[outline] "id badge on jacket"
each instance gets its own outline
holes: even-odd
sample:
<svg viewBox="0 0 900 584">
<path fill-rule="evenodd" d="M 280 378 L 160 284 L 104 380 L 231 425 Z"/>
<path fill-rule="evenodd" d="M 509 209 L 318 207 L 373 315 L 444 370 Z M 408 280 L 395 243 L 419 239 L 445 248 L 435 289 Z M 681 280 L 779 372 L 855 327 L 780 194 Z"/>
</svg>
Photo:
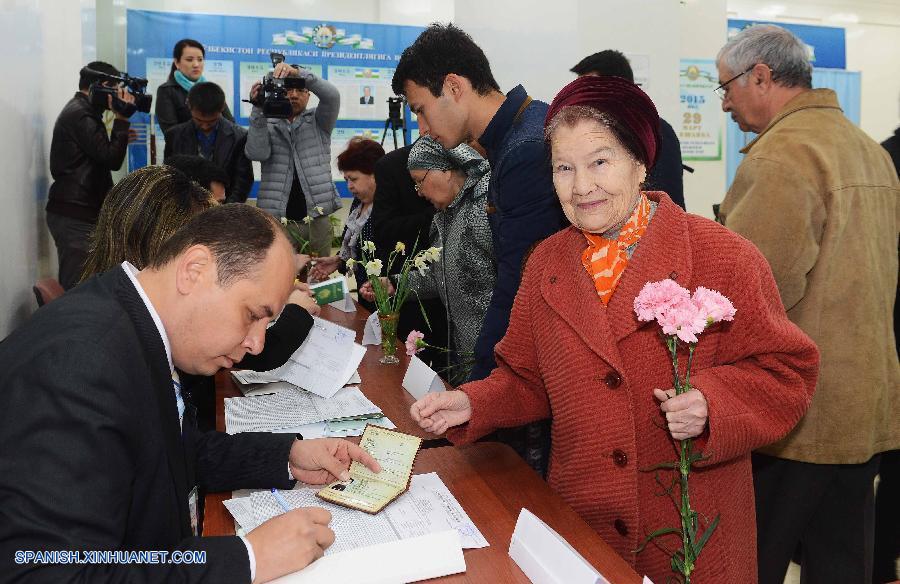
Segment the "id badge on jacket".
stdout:
<svg viewBox="0 0 900 584">
<path fill-rule="evenodd" d="M 195 485 L 190 492 L 188 496 L 188 503 L 190 519 L 191 531 L 193 536 L 199 536 L 198 502 L 198 486 Z"/>
</svg>

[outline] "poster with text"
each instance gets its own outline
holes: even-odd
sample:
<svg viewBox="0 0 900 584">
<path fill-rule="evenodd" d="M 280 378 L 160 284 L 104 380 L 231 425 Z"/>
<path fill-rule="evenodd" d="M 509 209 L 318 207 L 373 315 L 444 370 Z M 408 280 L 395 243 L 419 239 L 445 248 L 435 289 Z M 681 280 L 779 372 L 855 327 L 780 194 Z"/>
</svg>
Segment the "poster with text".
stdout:
<svg viewBox="0 0 900 584">
<path fill-rule="evenodd" d="M 680 111 L 681 117 L 675 127 L 681 146 L 682 160 L 721 160 L 721 102 L 714 90 L 718 84 L 718 74 L 713 60 L 690 59 L 682 59 L 680 69 Z"/>
<path fill-rule="evenodd" d="M 282 53 L 288 63 L 300 65 L 334 84 L 341 94 L 341 104 L 332 151 L 335 156 L 345 148 L 347 135 L 369 134 L 380 139 L 388 113 L 387 98 L 393 95 L 390 84 L 397 63 L 403 50 L 412 44 L 424 28 L 414 26 L 197 14 L 128 9 L 126 13 L 128 69 L 130 75 L 149 78 L 148 93 L 155 95 L 156 88 L 168 78 L 172 63 L 171 54 L 175 43 L 184 38 L 193 38 L 204 44 L 206 52 L 204 77 L 224 87 L 228 105 L 239 125 L 248 126 L 251 107 L 241 101 L 249 96 L 250 87 L 272 69 L 270 52 Z M 139 113 L 132 117 L 132 125 L 142 138 L 129 146 L 128 165 L 130 171 L 148 164 L 151 130 L 156 130 L 158 162 L 162 152 L 162 135 L 157 126 L 150 128 L 151 115 Z M 338 190 L 344 197 L 349 195 L 341 175 L 334 175 Z M 312 94 L 308 107 L 316 107 L 318 100 Z M 416 127 L 412 122 L 406 133 Z M 404 108 L 409 121 L 409 108 Z"/>
</svg>

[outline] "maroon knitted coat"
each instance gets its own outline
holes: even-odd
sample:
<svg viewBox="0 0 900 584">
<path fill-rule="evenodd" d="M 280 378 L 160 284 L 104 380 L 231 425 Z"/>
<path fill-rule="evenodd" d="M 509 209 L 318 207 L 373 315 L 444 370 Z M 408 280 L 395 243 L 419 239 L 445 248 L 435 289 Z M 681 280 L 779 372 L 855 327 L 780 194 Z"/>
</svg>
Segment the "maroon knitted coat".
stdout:
<svg viewBox="0 0 900 584">
<path fill-rule="evenodd" d="M 604 307 L 580 261 L 587 240 L 571 226 L 543 242 L 529 258 L 511 315 L 509 330 L 496 348 L 497 367 L 487 379 L 462 386 L 472 402 L 472 420 L 448 434 L 456 442 L 470 442 L 496 428 L 516 426 L 552 416 L 552 444 L 548 482 L 634 569 L 662 583 L 672 574 L 668 555 L 652 544 L 637 555 L 633 552 L 650 532 L 663 527 L 681 526 L 673 502 L 660 493 L 653 474 L 639 469 L 678 458 L 652 389 L 672 387 L 671 362 L 657 324 L 637 321 L 632 302 L 646 282 L 672 278 L 692 292 L 698 285 L 720 291 L 732 300 L 737 312 L 733 323 L 717 324 L 702 334 L 694 358 L 692 382 L 708 399 L 709 427 L 697 444 L 709 458 L 696 468 L 690 479 L 692 505 L 709 519 L 721 513 L 720 525 L 701 553 L 693 582 L 756 583 L 756 531 L 750 451 L 784 437 L 805 413 L 815 387 L 819 354 L 813 342 L 788 320 L 767 262 L 753 244 L 709 220 L 685 213 L 663 193 L 647 193 L 660 204 L 608 304 Z M 681 544 L 675 535 L 658 540 L 672 550 Z"/>
</svg>

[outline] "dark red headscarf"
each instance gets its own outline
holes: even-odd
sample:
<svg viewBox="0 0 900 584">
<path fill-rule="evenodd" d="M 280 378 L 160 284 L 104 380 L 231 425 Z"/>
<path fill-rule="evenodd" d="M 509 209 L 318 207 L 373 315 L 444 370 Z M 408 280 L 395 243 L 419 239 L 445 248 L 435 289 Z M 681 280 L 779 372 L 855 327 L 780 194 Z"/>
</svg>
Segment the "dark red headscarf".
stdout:
<svg viewBox="0 0 900 584">
<path fill-rule="evenodd" d="M 570 106 L 585 106 L 593 108 L 607 115 L 629 129 L 635 134 L 647 160 L 647 171 L 654 166 L 659 148 L 660 141 L 659 128 L 659 117 L 654 103 L 638 86 L 621 77 L 609 76 L 584 76 L 576 79 L 564 87 L 557 95 L 550 106 L 545 121 L 545 128 L 563 108 Z"/>
</svg>

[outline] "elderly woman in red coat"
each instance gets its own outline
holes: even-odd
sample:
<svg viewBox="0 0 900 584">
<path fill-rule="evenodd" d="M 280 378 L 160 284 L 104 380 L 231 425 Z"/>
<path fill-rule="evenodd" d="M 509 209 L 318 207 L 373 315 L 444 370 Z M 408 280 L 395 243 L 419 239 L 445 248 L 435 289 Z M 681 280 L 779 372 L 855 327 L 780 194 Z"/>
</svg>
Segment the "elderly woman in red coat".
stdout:
<svg viewBox="0 0 900 584">
<path fill-rule="evenodd" d="M 756 533 L 750 451 L 784 437 L 807 410 L 817 377 L 818 351 L 810 339 L 788 320 L 767 262 L 751 243 L 709 220 L 683 212 L 663 193 L 640 190 L 658 150 L 658 116 L 651 100 L 635 85 L 615 77 L 581 77 L 564 88 L 552 103 L 546 119 L 555 189 L 571 226 L 542 242 L 528 260 L 511 315 L 509 331 L 496 348 L 497 367 L 488 378 L 461 386 L 458 391 L 430 394 L 413 405 L 410 413 L 423 429 L 439 434 L 447 431 L 455 443 L 468 443 L 498 428 L 513 427 L 546 418 L 553 420 L 548 482 L 635 570 L 663 583 L 672 575 L 669 554 L 652 544 L 635 553 L 649 533 L 659 528 L 681 526 L 674 504 L 660 489 L 648 467 L 677 459 L 674 441 L 692 437 L 708 459 L 696 464 L 690 478 L 692 507 L 709 519 L 720 513 L 720 523 L 700 555 L 692 582 L 756 582 Z M 692 390 L 675 397 L 671 360 L 656 324 L 637 321 L 632 302 L 646 283 L 668 278 L 693 291 L 699 285 L 725 293 L 738 311 L 733 322 L 704 331 L 693 357 Z M 660 540 L 669 550 L 680 548 L 678 537 Z"/>
</svg>

